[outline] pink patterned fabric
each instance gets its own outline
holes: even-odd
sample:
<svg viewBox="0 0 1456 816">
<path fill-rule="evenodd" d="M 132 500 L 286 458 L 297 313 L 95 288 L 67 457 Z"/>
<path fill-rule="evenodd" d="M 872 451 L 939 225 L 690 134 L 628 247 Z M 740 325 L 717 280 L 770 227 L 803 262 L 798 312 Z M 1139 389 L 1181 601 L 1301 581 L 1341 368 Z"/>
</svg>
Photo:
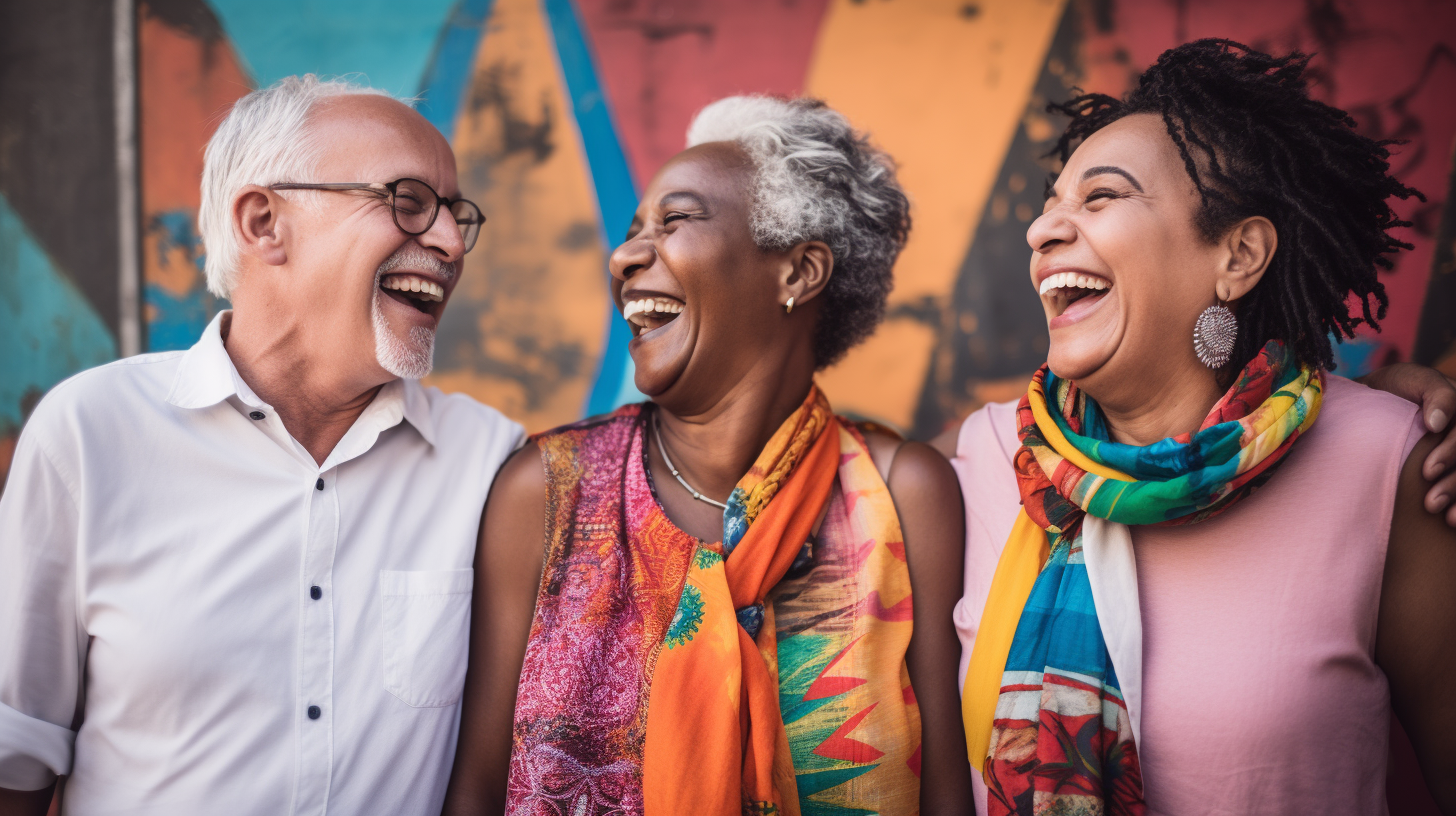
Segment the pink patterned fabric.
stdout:
<svg viewBox="0 0 1456 816">
<path fill-rule="evenodd" d="M 538 437 L 547 479 L 547 555 L 518 692 L 508 786 L 508 814 L 642 814 L 641 777 L 650 680 L 696 549 L 696 540 L 667 523 L 660 513 L 649 512 L 656 506 L 643 472 L 637 405 L 605 417 L 565 427 Z"/>
</svg>

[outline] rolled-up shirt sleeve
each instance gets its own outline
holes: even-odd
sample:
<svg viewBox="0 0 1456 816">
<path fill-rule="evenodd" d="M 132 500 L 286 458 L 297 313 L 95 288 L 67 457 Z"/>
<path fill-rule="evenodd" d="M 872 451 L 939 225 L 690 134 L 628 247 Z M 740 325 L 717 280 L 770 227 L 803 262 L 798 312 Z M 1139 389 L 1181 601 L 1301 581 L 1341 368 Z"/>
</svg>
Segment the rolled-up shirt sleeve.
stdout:
<svg viewBox="0 0 1456 816">
<path fill-rule="evenodd" d="M 68 479 L 43 449 L 34 427 L 28 427 L 18 441 L 0 504 L 0 788 L 29 791 L 43 788 L 71 768 L 75 733 L 71 729 L 76 714 L 87 638 L 78 620 L 76 559 L 79 524 L 74 480 Z"/>
</svg>

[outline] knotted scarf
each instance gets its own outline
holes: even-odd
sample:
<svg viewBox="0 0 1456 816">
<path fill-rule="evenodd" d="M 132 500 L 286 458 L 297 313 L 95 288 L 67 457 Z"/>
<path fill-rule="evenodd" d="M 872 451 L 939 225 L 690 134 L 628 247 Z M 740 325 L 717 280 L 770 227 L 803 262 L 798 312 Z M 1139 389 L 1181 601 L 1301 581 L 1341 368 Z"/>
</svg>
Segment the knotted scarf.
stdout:
<svg viewBox="0 0 1456 816">
<path fill-rule="evenodd" d="M 1056 378 L 1045 366 L 1036 373 L 1017 411 L 1020 447 L 1014 460 L 1023 507 L 998 563 L 964 682 L 963 705 L 969 755 L 986 780 L 990 814 L 1142 814 L 1145 809 L 1137 750 L 1141 695 L 1141 622 L 1129 525 L 1197 523 L 1227 509 L 1266 481 L 1300 435 L 1315 423 L 1322 398 L 1323 373 L 1298 364 L 1283 344 L 1273 340 L 1245 367 L 1196 432 L 1141 446 L 1111 442 L 1100 409 L 1074 383 Z"/>
<path fill-rule="evenodd" d="M 646 814 L 721 813 L 720 805 L 745 814 L 799 814 L 803 794 L 820 808 L 869 804 L 893 814 L 907 793 L 913 804 L 919 783 L 906 766 L 918 744 L 918 720 L 907 696 L 903 662 L 910 632 L 910 590 L 893 505 L 860 436 L 834 416 L 817 386 L 776 432 L 727 500 L 721 549 L 700 549 L 653 680 L 644 771 Z M 784 608 L 768 597 L 794 568 L 794 601 Z M 817 524 L 830 515 L 820 533 L 821 558 L 834 563 L 809 572 Z M 740 677 L 737 693 L 724 693 L 723 677 Z M 892 613 L 873 603 L 894 598 L 900 605 Z M 828 513 L 838 494 L 848 512 Z"/>
</svg>

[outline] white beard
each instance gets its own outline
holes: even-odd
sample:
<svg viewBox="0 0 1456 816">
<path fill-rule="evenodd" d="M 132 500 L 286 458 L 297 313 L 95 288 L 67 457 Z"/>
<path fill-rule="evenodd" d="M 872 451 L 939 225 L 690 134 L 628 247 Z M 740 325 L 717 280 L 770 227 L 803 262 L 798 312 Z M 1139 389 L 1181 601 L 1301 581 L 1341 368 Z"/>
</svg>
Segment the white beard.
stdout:
<svg viewBox="0 0 1456 816">
<path fill-rule="evenodd" d="M 433 365 L 433 354 L 435 342 L 435 330 L 416 326 L 410 329 L 408 339 L 400 339 L 390 328 L 382 313 L 380 299 L 386 297 L 376 284 L 375 296 L 371 306 L 371 315 L 375 344 L 376 358 L 381 367 L 395 376 L 404 379 L 421 379 L 431 372 Z"/>
</svg>

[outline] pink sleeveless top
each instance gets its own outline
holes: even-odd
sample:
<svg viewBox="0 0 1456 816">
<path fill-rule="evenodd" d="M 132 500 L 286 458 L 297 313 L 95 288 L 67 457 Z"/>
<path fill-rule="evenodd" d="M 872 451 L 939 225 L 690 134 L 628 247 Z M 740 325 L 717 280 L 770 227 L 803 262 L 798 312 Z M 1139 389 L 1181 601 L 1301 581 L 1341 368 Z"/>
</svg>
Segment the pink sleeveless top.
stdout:
<svg viewBox="0 0 1456 816">
<path fill-rule="evenodd" d="M 1145 641 L 1140 754 L 1148 814 L 1384 814 L 1390 709 L 1386 679 L 1373 660 L 1377 613 L 1395 492 L 1403 463 L 1424 431 L 1415 405 L 1340 377 L 1329 376 L 1321 414 L 1267 485 L 1225 513 L 1198 525 L 1132 528 Z M 1021 506 L 1011 459 L 1018 447 L 1014 402 L 987 405 L 966 419 L 959 434 L 955 466 L 966 503 L 967 529 L 964 594 L 954 613 L 962 645 L 962 683 L 997 561 Z M 986 790 L 975 773 L 977 812 L 986 813 Z"/>
</svg>

